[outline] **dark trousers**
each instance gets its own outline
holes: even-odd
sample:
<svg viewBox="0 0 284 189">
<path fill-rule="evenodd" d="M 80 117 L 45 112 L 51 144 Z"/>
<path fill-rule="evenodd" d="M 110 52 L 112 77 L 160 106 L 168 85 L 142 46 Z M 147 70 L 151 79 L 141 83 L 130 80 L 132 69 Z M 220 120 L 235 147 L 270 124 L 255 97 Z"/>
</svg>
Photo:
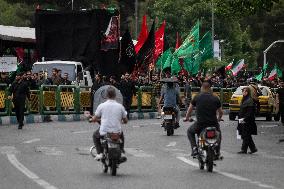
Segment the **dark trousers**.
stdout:
<svg viewBox="0 0 284 189">
<path fill-rule="evenodd" d="M 247 150 L 249 147 L 251 151 L 257 150 L 256 149 L 256 147 L 251 135 L 242 135 L 243 142 L 242 145 L 241 150 L 245 152 L 247 152 Z"/>
<path fill-rule="evenodd" d="M 281 121 L 284 125 L 284 111 L 281 111 L 280 113 Z"/>
<path fill-rule="evenodd" d="M 23 123 L 24 119 L 25 103 L 25 99 L 16 99 L 13 101 L 15 108 L 15 112 L 16 116 L 19 126 L 23 126 L 24 125 Z"/>
<path fill-rule="evenodd" d="M 281 121 L 284 125 L 284 104 L 279 104 L 279 112 L 281 120 Z"/>
<path fill-rule="evenodd" d="M 127 118 L 129 119 L 130 112 L 132 101 L 132 97 L 126 97 L 124 98 L 123 99 L 123 104 L 125 108 L 125 109 L 127 112 Z"/>
<path fill-rule="evenodd" d="M 97 154 L 99 154 L 103 152 L 103 151 L 100 139 L 101 139 L 102 136 L 100 135 L 99 130 L 98 128 L 93 134 L 93 141 L 96 147 Z M 120 136 L 122 141 L 121 146 L 120 145 L 121 150 L 124 154 L 125 150 L 124 152 L 124 136 L 123 132 L 121 132 L 121 136 Z"/>
<path fill-rule="evenodd" d="M 195 134 L 199 135 L 206 127 L 209 127 L 205 125 L 198 125 L 196 121 L 195 123 L 190 126 L 187 131 L 187 135 L 191 145 L 192 150 L 195 147 L 197 147 L 196 141 Z M 222 139 L 220 127 L 219 125 L 220 124 L 216 125 L 217 132 L 218 130 L 220 133 L 219 148 L 218 147 L 217 152 L 221 153 L 220 152 L 221 144 L 221 137 Z"/>
</svg>

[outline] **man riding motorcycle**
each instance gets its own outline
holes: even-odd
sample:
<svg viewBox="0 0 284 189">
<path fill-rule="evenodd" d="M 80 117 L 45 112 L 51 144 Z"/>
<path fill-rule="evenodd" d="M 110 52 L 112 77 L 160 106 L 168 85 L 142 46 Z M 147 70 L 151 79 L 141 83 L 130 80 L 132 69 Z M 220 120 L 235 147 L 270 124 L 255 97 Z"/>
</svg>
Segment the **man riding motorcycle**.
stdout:
<svg viewBox="0 0 284 189">
<path fill-rule="evenodd" d="M 198 153 L 196 141 L 195 137 L 195 133 L 199 135 L 202 131 L 204 129 L 207 127 L 216 127 L 216 128 L 220 133 L 221 135 L 220 127 L 218 122 L 222 120 L 223 112 L 221 107 L 221 103 L 218 97 L 214 96 L 209 81 L 204 81 L 202 84 L 201 88 L 201 92 L 197 95 L 194 98 L 191 102 L 186 114 L 186 116 L 183 121 L 185 122 L 188 121 L 192 121 L 191 114 L 193 110 L 193 107 L 196 107 L 196 115 L 197 121 L 192 125 L 188 128 L 187 132 L 188 138 L 191 144 L 192 152 L 191 156 L 195 157 Z M 219 142 L 218 156 L 220 156 L 220 150 L 221 138 Z M 218 113 L 218 119 L 216 116 L 216 110 Z"/>
<path fill-rule="evenodd" d="M 124 107 L 119 103 L 115 100 L 116 94 L 114 87 L 109 87 L 106 92 L 107 100 L 107 101 L 99 105 L 96 110 L 95 113 L 94 117 L 92 119 L 93 122 L 100 122 L 100 127 L 94 132 L 93 136 L 93 140 L 96 147 L 97 153 L 96 158 L 94 159 L 99 160 L 103 158 L 102 149 L 100 138 L 104 136 L 108 133 L 121 133 L 122 144 L 121 145 L 122 157 L 124 156 L 125 158 L 124 143 L 124 136 L 121 127 L 121 123 L 125 123 L 125 125 L 128 121 L 127 117 L 127 113 Z"/>
<path fill-rule="evenodd" d="M 180 113 L 179 106 L 178 108 L 177 101 L 180 105 L 181 104 L 181 100 L 179 96 L 179 92 L 175 86 L 174 82 L 167 82 L 166 85 L 162 91 L 161 89 L 161 96 L 159 102 L 160 105 L 164 100 L 164 107 L 170 107 L 174 108 L 174 110 L 177 116 L 176 123 L 175 127 L 177 128 L 179 127 Z"/>
</svg>

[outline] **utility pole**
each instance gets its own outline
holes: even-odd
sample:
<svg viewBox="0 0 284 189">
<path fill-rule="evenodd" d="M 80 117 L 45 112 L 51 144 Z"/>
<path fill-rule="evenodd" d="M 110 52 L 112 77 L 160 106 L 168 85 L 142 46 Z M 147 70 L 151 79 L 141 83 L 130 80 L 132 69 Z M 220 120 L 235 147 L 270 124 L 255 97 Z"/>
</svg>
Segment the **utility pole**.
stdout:
<svg viewBox="0 0 284 189">
<path fill-rule="evenodd" d="M 276 41 L 275 41 L 271 44 L 269 45 L 267 49 L 263 51 L 264 56 L 263 65 L 263 66 L 267 63 L 266 56 L 268 51 L 272 48 L 274 44 L 279 43 L 284 43 L 284 40 L 278 40 Z"/>
</svg>

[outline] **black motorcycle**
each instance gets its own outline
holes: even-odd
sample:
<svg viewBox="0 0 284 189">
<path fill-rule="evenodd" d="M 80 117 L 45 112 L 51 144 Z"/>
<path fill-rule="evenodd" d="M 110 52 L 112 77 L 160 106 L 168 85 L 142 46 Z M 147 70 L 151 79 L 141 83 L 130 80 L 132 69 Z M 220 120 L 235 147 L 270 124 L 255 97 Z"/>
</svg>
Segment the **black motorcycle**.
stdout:
<svg viewBox="0 0 284 189">
<path fill-rule="evenodd" d="M 174 107 L 163 107 L 163 114 L 162 112 L 163 117 L 162 128 L 163 126 L 166 132 L 167 132 L 167 136 L 170 136 L 174 134 L 174 130 L 176 127 L 176 118 L 177 120 L 176 112 Z"/>
<path fill-rule="evenodd" d="M 119 167 L 119 164 L 124 162 L 127 160 L 126 157 L 121 157 L 121 145 L 122 141 L 120 135 L 120 133 L 108 133 L 107 135 L 101 138 L 101 142 L 103 150 L 103 157 L 101 160 L 103 168 L 103 172 L 106 173 L 107 173 L 109 168 L 112 176 L 116 176 L 117 172 L 117 168 Z M 95 157 L 95 155 L 93 151 L 95 150 L 95 146 L 92 146 L 90 150 L 91 155 Z"/>
<path fill-rule="evenodd" d="M 197 142 L 198 151 L 198 155 L 195 157 L 198 159 L 199 163 L 199 167 L 202 171 L 203 170 L 205 165 L 208 172 L 212 172 L 213 170 L 213 166 L 217 165 L 214 162 L 214 161 L 220 159 L 224 159 L 221 157 L 219 157 L 218 151 L 220 140 L 221 140 L 220 133 L 215 127 L 207 127 L 201 132 L 198 138 L 198 144 Z"/>
</svg>

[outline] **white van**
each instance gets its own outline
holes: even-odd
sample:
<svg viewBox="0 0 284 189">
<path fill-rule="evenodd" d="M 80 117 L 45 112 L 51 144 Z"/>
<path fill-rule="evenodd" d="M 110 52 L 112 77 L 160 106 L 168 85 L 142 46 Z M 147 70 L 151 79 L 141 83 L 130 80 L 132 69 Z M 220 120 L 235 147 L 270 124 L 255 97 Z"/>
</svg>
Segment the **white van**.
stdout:
<svg viewBox="0 0 284 189">
<path fill-rule="evenodd" d="M 68 73 L 69 77 L 69 80 L 73 83 L 71 84 L 82 86 L 92 86 L 92 79 L 89 71 L 87 71 L 83 70 L 83 67 L 81 62 L 69 61 L 64 61 L 57 60 L 53 61 L 35 62 L 33 65 L 32 71 L 33 73 L 37 73 L 41 71 L 46 72 L 47 72 L 50 77 L 52 74 L 52 70 L 53 68 L 60 69 L 62 72 L 62 77 L 64 73 Z"/>
</svg>

